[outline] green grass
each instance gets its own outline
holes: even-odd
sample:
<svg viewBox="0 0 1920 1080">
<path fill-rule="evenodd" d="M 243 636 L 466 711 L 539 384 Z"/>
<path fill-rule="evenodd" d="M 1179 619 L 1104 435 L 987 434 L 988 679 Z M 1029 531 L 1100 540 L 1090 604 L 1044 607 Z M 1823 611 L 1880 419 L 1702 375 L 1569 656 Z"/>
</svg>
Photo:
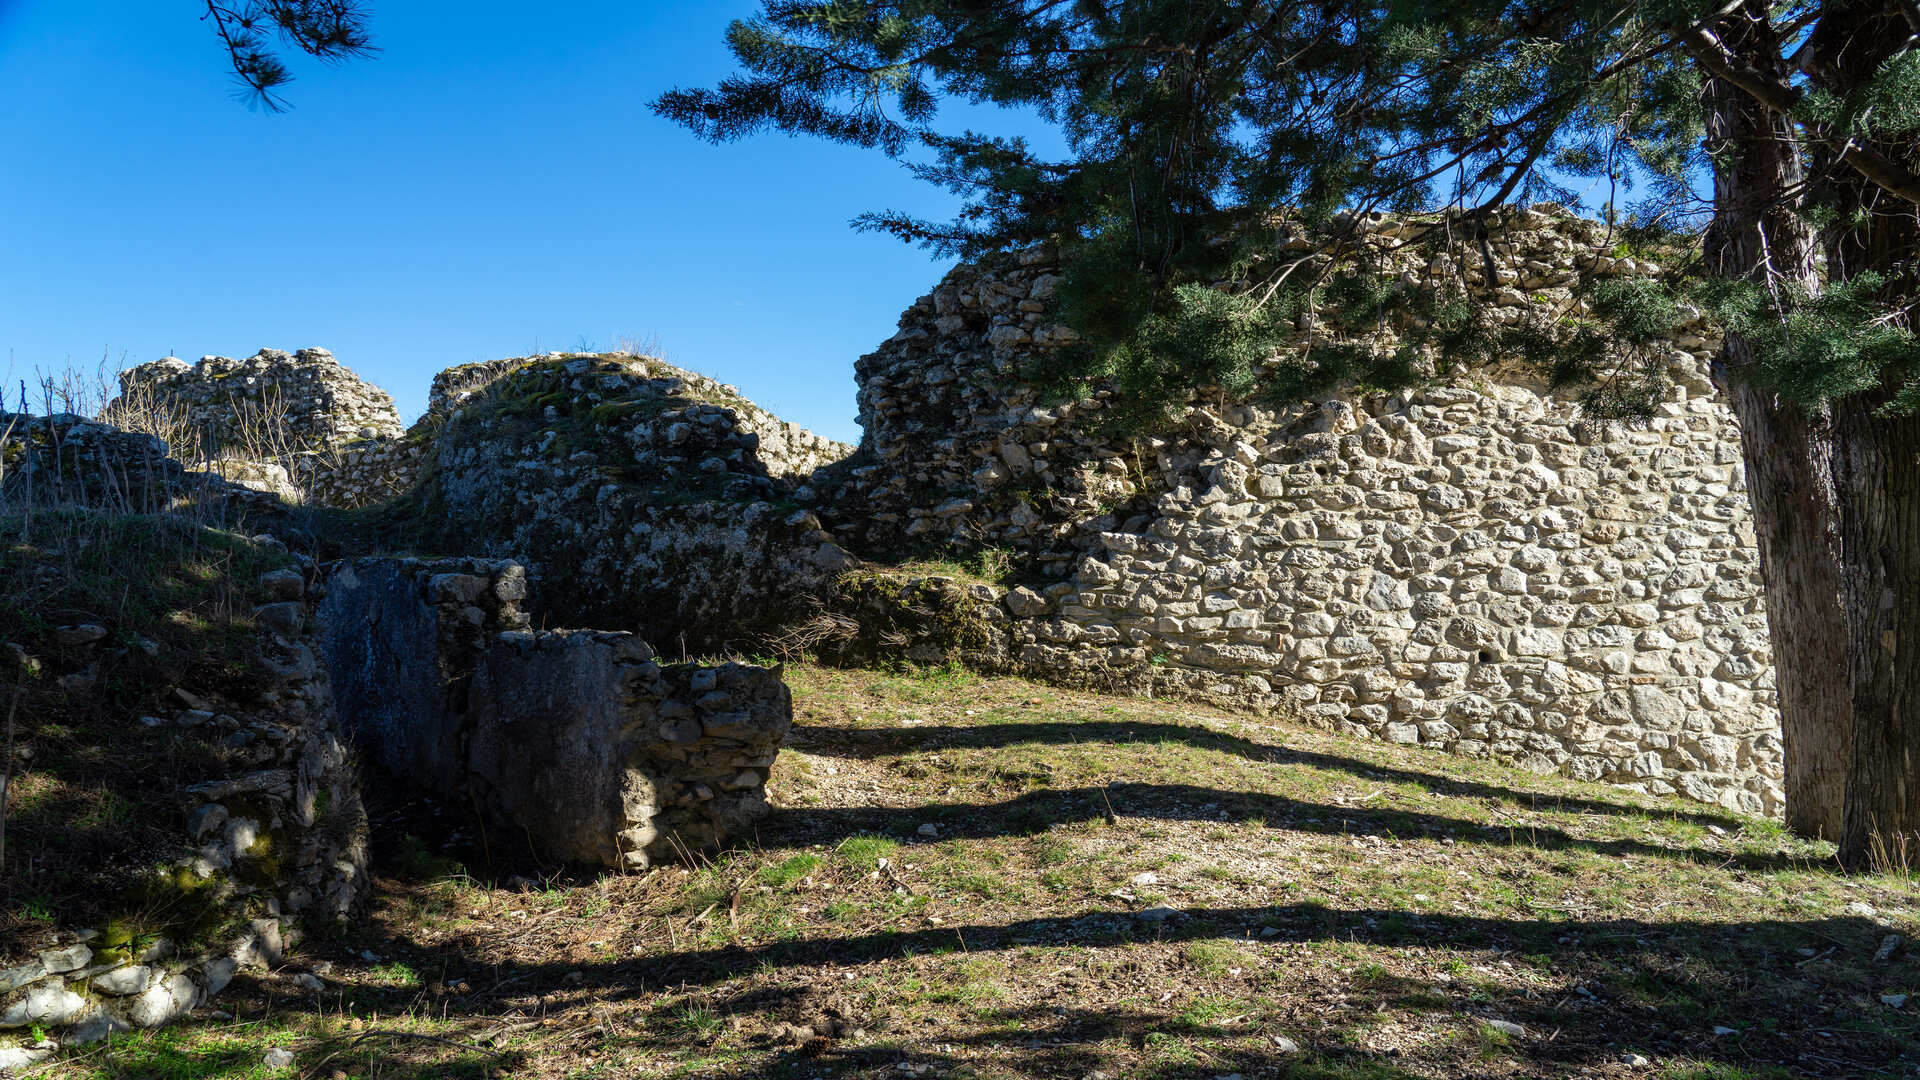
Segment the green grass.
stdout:
<svg viewBox="0 0 1920 1080">
<path fill-rule="evenodd" d="M 292 562 L 284 552 L 182 517 L 61 510 L 0 517 L 0 684 L 19 689 L 15 736 L 20 759 L 10 794 L 7 860 L 0 873 L 0 934 L 45 921 L 49 911 L 71 929 L 140 920 L 151 933 L 208 928 L 199 903 L 155 903 L 155 871 L 186 855 L 173 788 L 227 775 L 219 729 L 141 724 L 140 716 L 172 717 L 181 707 L 171 693 L 176 686 L 237 712 L 260 704 L 260 690 L 274 682 L 260 668 L 253 609 L 267 599 L 256 579 Z M 91 645 L 62 646 L 55 635 L 59 627 L 84 623 L 105 627 L 107 638 Z"/>
<path fill-rule="evenodd" d="M 1383 1080 L 1625 1075 L 1623 1045 L 1659 1063 L 1634 1074 L 1714 1080 L 1854 1075 L 1890 1080 L 1920 1063 L 1920 1022 L 1876 1002 L 1885 989 L 1920 985 L 1920 967 L 1906 950 L 1880 965 L 1871 956 L 1887 932 L 1920 941 L 1920 904 L 1898 878 L 1836 874 L 1823 846 L 1776 834 L 1726 812 L 1182 705 L 1080 694 L 989 678 L 793 667 L 797 728 L 773 775 L 775 812 L 757 826 L 752 846 L 634 875 L 554 875 L 532 893 L 489 887 L 490 874 L 418 882 L 379 867 L 376 910 L 331 955 L 329 1019 L 294 1013 L 275 988 L 231 990 L 221 1007 L 288 1023 L 303 1071 L 350 1037 L 335 1012 L 453 1041 L 369 1043 L 347 1074 L 414 1080 L 475 1061 L 474 1036 L 514 1027 L 495 1048 L 521 1056 L 496 1075 L 541 1080 L 578 1076 L 787 1077 L 894 1074 L 901 1060 L 939 1074 L 1027 1080 L 1103 1072 L 1119 1080 L 1206 1080 L 1225 1075 Z M 412 983 L 356 958 L 364 949 L 421 974 Z M 801 1044 L 775 1035 L 784 1025 L 835 1030 Z M 471 981 L 470 995 L 435 997 L 433 980 Z M 1484 1026 L 1493 1017 L 1526 1025 L 1523 1038 Z M 1180 914 L 1150 921 L 1141 910 L 1162 902 Z M 1294 1038 L 1302 1050 L 1279 1057 L 1274 1036 Z M 212 1040 L 233 1034 L 211 1024 L 187 1028 Z M 913 835 L 928 820 L 942 826 L 937 839 Z M 1713 1039 L 1721 1022 L 1745 1034 Z"/>
<path fill-rule="evenodd" d="M 849 864 L 860 869 L 871 869 L 883 858 L 891 857 L 899 849 L 899 843 L 891 838 L 875 835 L 864 834 L 847 837 L 835 847 L 836 854 Z"/>
<path fill-rule="evenodd" d="M 777 889 L 789 888 L 821 869 L 826 861 L 813 853 L 802 853 L 760 870 L 757 876 L 762 883 Z"/>
</svg>

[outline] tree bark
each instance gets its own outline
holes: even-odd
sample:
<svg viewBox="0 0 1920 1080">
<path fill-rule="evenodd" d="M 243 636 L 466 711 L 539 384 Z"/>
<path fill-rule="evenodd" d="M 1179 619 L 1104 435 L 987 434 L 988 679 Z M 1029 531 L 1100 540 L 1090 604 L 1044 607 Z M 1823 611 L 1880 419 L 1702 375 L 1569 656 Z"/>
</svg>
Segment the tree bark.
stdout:
<svg viewBox="0 0 1920 1080">
<path fill-rule="evenodd" d="M 1812 410 L 1795 407 L 1746 378 L 1760 362 L 1748 343 L 1730 334 L 1723 356 L 1733 383 L 1729 397 L 1740 426 L 1766 589 L 1785 747 L 1788 824 L 1800 834 L 1834 839 L 1841 863 L 1856 870 L 1920 861 L 1920 418 L 1879 415 L 1897 388 L 1890 382 Z M 1894 311 L 1920 291 L 1912 269 L 1920 263 L 1920 212 L 1847 165 L 1829 141 L 1802 147 L 1801 134 L 1775 109 L 1726 80 L 1710 77 L 1707 85 L 1708 145 L 1715 163 L 1716 217 L 1704 243 L 1708 267 L 1721 276 L 1817 289 L 1871 271 L 1888 278 L 1881 297 Z M 1791 72 L 1764 4 L 1751 0 L 1722 20 L 1716 37 L 1768 84 L 1786 85 L 1796 73 L 1840 97 L 1866 84 L 1909 36 L 1904 20 L 1876 4 L 1835 5 L 1796 52 L 1801 71 Z M 1837 223 L 1815 241 L 1801 212 L 1807 198 L 1818 198 Z M 1895 140 L 1866 147 L 1905 169 L 1920 152 Z"/>
<path fill-rule="evenodd" d="M 1766 596 L 1784 751 L 1787 825 L 1801 835 L 1839 840 L 1844 828 L 1848 773 L 1853 761 L 1852 718 L 1843 673 L 1849 667 L 1842 613 L 1836 492 L 1830 470 L 1831 431 L 1827 415 L 1802 409 L 1750 381 L 1757 361 L 1750 343 L 1730 333 L 1723 347 L 1729 404 L 1738 422 Z M 1714 160 L 1716 215 L 1703 240 L 1707 269 L 1725 278 L 1812 285 L 1816 280 L 1813 239 L 1794 194 L 1803 177 L 1795 135 L 1784 119 L 1724 80 L 1709 78 L 1705 89 L 1708 149 Z M 1720 36 L 1737 54 L 1784 67 L 1765 4 L 1750 1 L 1723 21 Z"/>
<path fill-rule="evenodd" d="M 1920 864 L 1920 419 L 1875 417 L 1872 400 L 1849 399 L 1835 406 L 1835 472 L 1842 504 L 1842 583 L 1851 661 L 1848 677 L 1854 734 L 1843 830 L 1838 837 L 1840 862 L 1853 869 L 1875 869 Z"/>
<path fill-rule="evenodd" d="M 1839 859 L 1852 869 L 1878 869 L 1920 861 L 1920 418 L 1878 415 L 1898 387 L 1885 381 L 1876 389 L 1834 403 L 1832 471 L 1838 497 L 1842 598 L 1850 660 L 1847 677 L 1853 735 Z M 1831 147 L 1819 144 L 1812 151 L 1817 196 L 1837 209 L 1840 223 L 1823 237 L 1827 280 L 1838 283 L 1872 271 L 1886 279 L 1879 296 L 1892 310 L 1911 304 L 1920 285 L 1914 277 L 1920 261 L 1920 210 L 1845 166 Z M 1834 94 L 1846 95 L 1874 79 L 1887 59 L 1905 46 L 1912 26 L 1884 5 L 1838 5 L 1818 22 L 1803 52 L 1802 70 Z M 1872 140 L 1866 148 L 1905 168 L 1920 156 L 1912 140 Z"/>
</svg>

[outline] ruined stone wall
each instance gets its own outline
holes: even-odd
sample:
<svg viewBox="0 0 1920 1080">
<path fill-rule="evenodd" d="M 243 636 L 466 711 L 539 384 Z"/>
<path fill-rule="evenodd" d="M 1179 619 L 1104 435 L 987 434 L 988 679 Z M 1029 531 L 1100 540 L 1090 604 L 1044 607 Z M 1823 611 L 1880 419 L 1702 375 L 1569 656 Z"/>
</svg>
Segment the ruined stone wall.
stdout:
<svg viewBox="0 0 1920 1080">
<path fill-rule="evenodd" d="M 210 524 L 262 523 L 278 517 L 286 507 L 277 497 L 216 473 L 189 469 L 171 455 L 164 440 L 72 414 L 41 416 L 0 412 L 0 506 L 81 506 L 109 511 L 137 513 L 190 512 Z"/>
<path fill-rule="evenodd" d="M 1025 557 L 1037 580 L 1007 594 L 985 658 L 1065 682 L 1180 691 L 1283 711 L 1351 732 L 1767 812 L 1778 812 L 1781 751 L 1757 562 L 1733 420 L 1706 375 L 1714 336 L 1698 320 L 1678 328 L 1667 356 L 1674 383 L 1651 420 L 1585 424 L 1576 403 L 1547 389 L 1534 373 L 1498 363 L 1411 391 L 1272 407 L 1197 398 L 1178 426 L 1138 436 L 1106 425 L 1107 393 L 1052 405 L 1016 377 L 1035 352 L 1072 340 L 1047 314 L 1057 277 L 1040 252 L 956 271 L 903 317 L 899 334 L 858 366 L 867 442 L 825 497 L 824 518 L 855 551 L 1004 546 Z M 1497 321 L 1583 307 L 1576 275 L 1656 274 L 1656 265 L 1610 253 L 1596 224 L 1534 213 L 1512 217 L 1494 239 L 1495 281 L 1467 272 Z"/>
<path fill-rule="evenodd" d="M 804 480 L 815 470 L 847 457 L 855 448 L 815 434 L 796 424 L 785 422 L 742 396 L 737 388 L 650 357 L 622 354 L 610 354 L 597 358 L 650 380 L 649 393 L 657 397 L 703 403 L 709 407 L 686 416 L 665 418 L 668 423 L 723 424 L 751 437 L 753 455 L 771 477 Z M 428 418 L 445 418 L 476 398 L 504 376 L 536 364 L 581 359 L 580 354 L 550 353 L 539 356 L 508 358 L 450 368 L 436 375 L 430 387 Z"/>
<path fill-rule="evenodd" d="M 401 435 L 403 429 L 390 396 L 339 364 L 326 349 L 308 348 L 292 354 L 268 348 L 242 360 L 210 355 L 191 365 L 171 356 L 120 373 L 121 396 L 108 404 L 105 414 L 166 408 L 177 413 L 183 429 L 200 442 L 199 450 L 241 450 L 253 455 L 338 446 L 359 439 Z M 269 433 L 259 429 L 270 426 L 279 430 Z M 196 448 L 178 447 L 184 455 Z"/>
<path fill-rule="evenodd" d="M 523 560 L 536 584 L 537 611 L 555 613 L 553 621 L 635 631 L 665 649 L 707 651 L 749 642 L 795 613 L 854 561 L 795 499 L 801 477 L 779 471 L 781 453 L 741 421 L 743 406 L 735 400 L 709 401 L 677 370 L 643 358 L 578 356 L 527 362 L 477 392 L 452 414 L 434 441 L 434 469 L 419 498 L 442 547 Z"/>
<path fill-rule="evenodd" d="M 193 738 L 220 745 L 229 775 L 184 788 L 182 849 L 171 865 L 154 870 L 153 895 L 170 899 L 157 909 L 176 919 L 197 904 L 218 929 L 198 940 L 130 939 L 112 926 L 64 932 L 37 943 L 30 960 L 0 971 L 0 1072 L 33 1065 L 61 1046 L 84 1046 L 119 1031 L 160 1026 L 213 999 L 239 970 L 276 966 L 308 921 L 333 922 L 345 917 L 364 897 L 368 879 L 367 823 L 358 783 L 337 723 L 330 678 L 316 660 L 313 615 L 305 573 L 291 568 L 265 574 L 260 586 L 277 599 L 254 613 L 260 636 L 258 707 L 243 710 L 177 692 L 178 707 L 137 723 L 184 728 Z M 50 1036 L 38 1042 L 14 1034 L 36 1028 Z"/>
<path fill-rule="evenodd" d="M 332 567 L 320 611 L 326 662 L 342 689 L 338 706 L 344 724 L 372 763 L 420 789 L 477 806 L 505 837 L 529 839 L 541 858 L 630 869 L 718 845 L 766 810 L 764 783 L 791 723 L 791 700 L 777 670 L 730 663 L 714 666 L 664 663 L 635 635 L 591 630 L 531 631 L 521 607 L 527 579 L 520 565 L 506 561 L 361 559 Z"/>
<path fill-rule="evenodd" d="M 175 457 L 200 464 L 235 483 L 293 502 L 352 508 L 392 497 L 412 485 L 421 457 L 420 443 L 406 439 L 390 396 L 339 364 L 326 349 L 310 348 L 291 354 L 269 348 L 241 361 L 209 355 L 193 365 L 170 357 L 130 369 L 120 374 L 121 394 L 101 411 L 107 422 L 161 436 Z"/>
<path fill-rule="evenodd" d="M 420 476 L 430 448 L 425 440 L 406 437 L 380 436 L 352 441 L 336 448 L 298 453 L 292 457 L 288 469 L 291 483 L 302 499 L 311 505 L 339 508 L 363 507 L 395 498 L 410 490 Z"/>
</svg>

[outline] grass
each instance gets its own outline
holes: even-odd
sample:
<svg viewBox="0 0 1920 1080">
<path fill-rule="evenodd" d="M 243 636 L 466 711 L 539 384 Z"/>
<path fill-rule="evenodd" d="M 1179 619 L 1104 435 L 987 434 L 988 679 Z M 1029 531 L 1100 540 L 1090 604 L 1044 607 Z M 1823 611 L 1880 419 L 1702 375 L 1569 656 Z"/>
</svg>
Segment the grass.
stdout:
<svg viewBox="0 0 1920 1080">
<path fill-rule="evenodd" d="M 772 812 L 746 846 L 710 859 L 633 876 L 546 876 L 538 889 L 510 888 L 472 852 L 460 873 L 403 873 L 423 860 L 397 837 L 382 843 L 372 916 L 343 938 L 309 943 L 284 972 L 252 976 L 219 1001 L 239 1018 L 132 1036 L 58 1065 L 55 1076 L 250 1076 L 269 1045 L 294 1051 L 295 1075 L 567 1077 L 1081 1076 L 1197 1080 L 1229 1075 L 1330 1080 L 1625 1075 L 1667 1078 L 1910 1077 L 1920 1060 L 1920 1023 L 1877 995 L 1920 983 L 1910 946 L 1873 960 L 1886 934 L 1920 935 L 1915 894 L 1898 876 L 1845 877 L 1831 870 L 1831 849 L 1725 811 L 1171 704 L 1072 693 L 1011 680 L 908 671 L 852 672 L 790 665 L 799 727 L 775 769 Z M 289 986 L 290 973 L 321 957 L 334 963 L 321 1005 Z M 1620 1064 L 1628 1051 L 1652 1059 L 1645 1069 Z"/>
<path fill-rule="evenodd" d="M 1000 547 L 985 547 L 948 557 L 918 559 L 902 563 L 893 569 L 899 577 L 944 577 L 971 584 L 1007 585 L 1016 582 L 1020 572 L 1018 558 L 1012 550 Z"/>
</svg>

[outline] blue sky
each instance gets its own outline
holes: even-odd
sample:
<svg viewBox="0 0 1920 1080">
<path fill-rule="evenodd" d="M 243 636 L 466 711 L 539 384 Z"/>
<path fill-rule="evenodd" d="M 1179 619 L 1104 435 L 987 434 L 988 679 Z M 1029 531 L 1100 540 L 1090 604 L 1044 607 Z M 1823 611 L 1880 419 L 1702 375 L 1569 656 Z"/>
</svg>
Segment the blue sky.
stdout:
<svg viewBox="0 0 1920 1080">
<path fill-rule="evenodd" d="M 656 335 L 671 361 L 735 384 L 760 404 L 834 438 L 857 439 L 852 363 L 892 333 L 900 311 L 933 286 L 946 266 L 892 239 L 846 227 L 864 209 L 898 208 L 938 216 L 952 204 L 877 154 L 775 135 L 715 148 L 652 116 L 646 103 L 672 85 L 710 85 L 732 69 L 721 39 L 726 21 L 755 10 L 751 2 L 669 4 L 579 0 L 541 10 L 502 0 L 374 0 L 378 57 L 333 68 L 296 59 L 290 114 L 255 113 L 234 102 L 223 55 L 190 0 L 0 0 L 0 332 L 0 369 L 10 389 L 32 370 L 217 354 L 318 345 L 393 394 L 406 418 L 421 410 L 431 375 L 456 363 Z"/>
</svg>

